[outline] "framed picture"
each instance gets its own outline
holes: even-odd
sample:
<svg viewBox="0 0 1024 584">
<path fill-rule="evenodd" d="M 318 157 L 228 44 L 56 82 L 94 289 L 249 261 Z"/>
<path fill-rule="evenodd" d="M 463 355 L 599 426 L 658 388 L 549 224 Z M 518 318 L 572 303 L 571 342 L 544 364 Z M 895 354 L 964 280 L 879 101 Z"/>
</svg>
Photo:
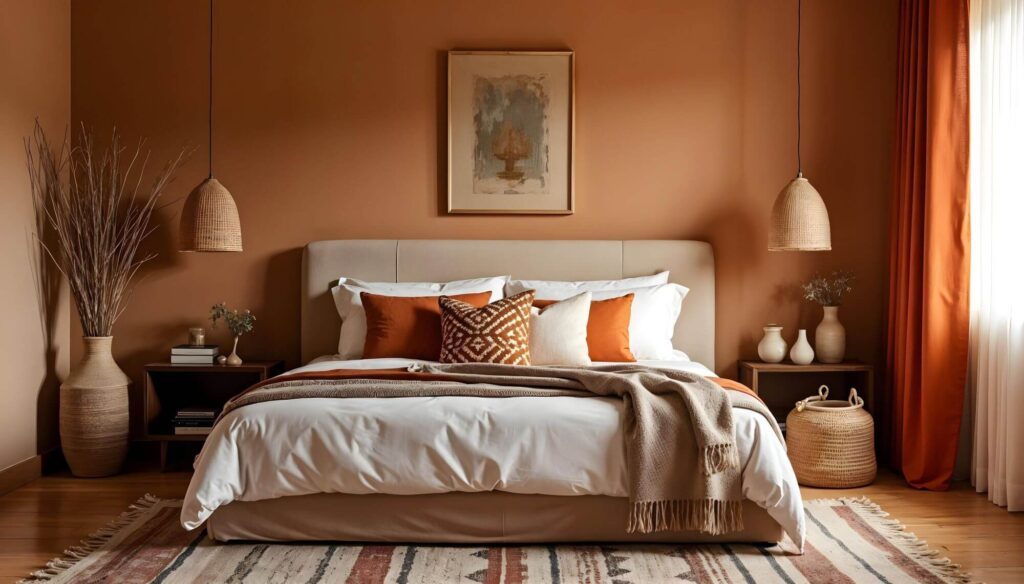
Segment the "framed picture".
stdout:
<svg viewBox="0 0 1024 584">
<path fill-rule="evenodd" d="M 449 51 L 448 57 L 448 213 L 503 214 L 572 214 L 574 207 L 573 174 L 574 105 L 573 88 L 574 52 L 568 51 Z"/>
</svg>

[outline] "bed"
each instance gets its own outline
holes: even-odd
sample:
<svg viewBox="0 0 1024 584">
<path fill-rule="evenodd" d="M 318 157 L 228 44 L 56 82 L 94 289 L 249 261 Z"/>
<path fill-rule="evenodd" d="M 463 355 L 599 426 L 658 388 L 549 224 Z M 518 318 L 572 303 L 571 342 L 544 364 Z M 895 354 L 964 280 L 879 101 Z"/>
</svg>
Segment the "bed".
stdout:
<svg viewBox="0 0 1024 584">
<path fill-rule="evenodd" d="M 230 413 L 216 427 L 203 448 L 182 509 L 182 524 L 190 530 L 205 526 L 213 540 L 309 541 L 313 540 L 469 543 L 605 541 L 703 542 L 720 541 L 777 543 L 786 534 L 801 547 L 805 521 L 798 487 L 781 442 L 763 416 L 735 409 L 735 431 L 742 472 L 742 531 L 716 535 L 690 531 L 624 532 L 628 495 L 622 437 L 622 399 L 553 397 L 541 398 L 417 397 L 398 399 L 357 398 L 338 400 L 323 398 L 253 404 Z M 564 241 L 342 240 L 312 242 L 304 249 L 301 312 L 302 372 L 341 369 L 383 369 L 407 367 L 414 362 L 398 359 L 337 360 L 339 320 L 326 284 L 340 275 L 381 282 L 446 281 L 495 274 L 511 274 L 517 278 L 573 280 L 615 279 L 670 270 L 670 279 L 689 288 L 673 336 L 676 358 L 641 364 L 709 376 L 714 376 L 714 260 L 709 243 L 688 241 Z"/>
</svg>

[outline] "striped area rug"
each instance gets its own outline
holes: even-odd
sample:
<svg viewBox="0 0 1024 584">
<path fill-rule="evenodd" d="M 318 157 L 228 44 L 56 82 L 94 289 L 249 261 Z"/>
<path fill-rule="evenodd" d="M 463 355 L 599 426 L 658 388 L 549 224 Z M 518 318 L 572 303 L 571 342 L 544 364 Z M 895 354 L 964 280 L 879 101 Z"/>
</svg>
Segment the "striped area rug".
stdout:
<svg viewBox="0 0 1024 584">
<path fill-rule="evenodd" d="M 116 521 L 23 582 L 80 583 L 291 582 L 303 583 L 394 584 L 476 583 L 487 584 L 565 584 L 758 583 L 971 582 L 969 577 L 908 532 L 867 499 L 825 499 L 806 502 L 809 541 L 805 555 L 788 554 L 779 548 L 744 545 L 653 545 L 461 546 L 214 543 L 202 533 L 187 533 L 177 524 L 181 501 L 144 497 Z"/>
</svg>

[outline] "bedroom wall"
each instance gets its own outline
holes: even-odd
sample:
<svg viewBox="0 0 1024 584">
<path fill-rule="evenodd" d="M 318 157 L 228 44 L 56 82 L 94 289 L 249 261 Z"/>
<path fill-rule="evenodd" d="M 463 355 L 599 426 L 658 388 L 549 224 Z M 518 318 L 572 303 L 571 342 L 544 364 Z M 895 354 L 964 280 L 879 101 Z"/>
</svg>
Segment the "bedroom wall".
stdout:
<svg viewBox="0 0 1024 584">
<path fill-rule="evenodd" d="M 4 372 L 0 393 L 0 493 L 38 475 L 42 455 L 58 445 L 57 408 L 59 377 L 67 371 L 69 350 L 69 310 L 66 290 L 62 290 L 51 266 L 43 262 L 34 238 L 35 218 L 27 170 L 23 139 L 31 134 L 37 115 L 49 135 L 59 141 L 70 118 L 70 0 L 0 1 L 0 78 L 3 88 L 0 95 L 0 249 L 0 371 Z M 43 273 L 51 285 L 41 285 Z"/>
<path fill-rule="evenodd" d="M 300 3 L 217 0 L 215 172 L 238 202 L 244 231 L 244 254 L 177 254 L 177 217 L 183 197 L 206 174 L 206 2 L 93 0 L 72 7 L 72 119 L 104 130 L 116 123 L 128 137 L 146 136 L 158 162 L 185 143 L 198 148 L 172 188 L 151 247 L 159 252 L 116 330 L 115 352 L 122 366 L 138 381 L 141 364 L 165 357 L 169 346 L 184 339 L 186 326 L 203 322 L 210 304 L 223 300 L 258 314 L 257 332 L 241 342 L 243 356 L 298 359 L 298 296 L 301 247 L 308 241 L 329 238 L 674 238 L 709 240 L 716 247 L 718 274 L 717 369 L 733 376 L 737 359 L 754 356 L 763 324 L 779 321 L 793 339 L 797 325 L 814 328 L 821 311 L 801 301 L 797 284 L 817 270 L 850 269 L 858 274 L 857 288 L 841 315 L 849 330 L 849 356 L 880 362 L 887 266 L 886 237 L 895 83 L 896 6 L 891 0 L 852 2 L 809 1 L 804 5 L 804 171 L 824 196 L 832 218 L 834 252 L 769 254 L 765 249 L 769 211 L 777 191 L 795 174 L 795 3 L 791 0 L 742 1 L 646 0 L 628 3 L 526 0 L 513 4 L 464 0 L 363 2 L 311 1 Z M 447 217 L 440 210 L 444 189 L 444 55 L 449 48 L 565 48 L 576 50 L 576 214 L 568 217 Z"/>
</svg>

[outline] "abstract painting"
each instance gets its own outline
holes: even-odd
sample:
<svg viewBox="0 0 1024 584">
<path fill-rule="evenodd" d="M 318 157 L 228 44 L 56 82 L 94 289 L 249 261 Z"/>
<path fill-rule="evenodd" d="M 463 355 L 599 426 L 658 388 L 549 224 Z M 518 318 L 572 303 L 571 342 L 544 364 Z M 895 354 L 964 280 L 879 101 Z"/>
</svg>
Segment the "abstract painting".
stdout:
<svg viewBox="0 0 1024 584">
<path fill-rule="evenodd" d="M 492 77 L 474 75 L 474 192 L 488 194 L 506 194 L 547 193 L 550 173 L 548 167 L 548 98 L 545 75 L 511 75 Z"/>
<path fill-rule="evenodd" d="M 474 52 L 452 51 L 449 55 L 449 143 L 448 210 L 453 213 L 514 213 L 567 214 L 573 211 L 572 174 L 572 76 L 573 56 L 572 52 Z"/>
</svg>

